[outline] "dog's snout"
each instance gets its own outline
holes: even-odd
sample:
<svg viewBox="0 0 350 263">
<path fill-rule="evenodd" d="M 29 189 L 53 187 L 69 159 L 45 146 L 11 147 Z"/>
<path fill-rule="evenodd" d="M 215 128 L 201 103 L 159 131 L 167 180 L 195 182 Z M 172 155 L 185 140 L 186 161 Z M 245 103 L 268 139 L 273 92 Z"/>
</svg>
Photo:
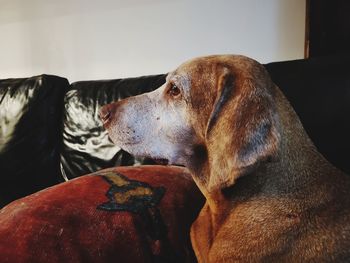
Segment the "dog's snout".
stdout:
<svg viewBox="0 0 350 263">
<path fill-rule="evenodd" d="M 100 109 L 99 114 L 99 115 L 101 119 L 104 124 L 109 123 L 107 122 L 111 119 L 112 113 L 112 105 L 110 104 L 108 104 L 104 106 Z"/>
</svg>

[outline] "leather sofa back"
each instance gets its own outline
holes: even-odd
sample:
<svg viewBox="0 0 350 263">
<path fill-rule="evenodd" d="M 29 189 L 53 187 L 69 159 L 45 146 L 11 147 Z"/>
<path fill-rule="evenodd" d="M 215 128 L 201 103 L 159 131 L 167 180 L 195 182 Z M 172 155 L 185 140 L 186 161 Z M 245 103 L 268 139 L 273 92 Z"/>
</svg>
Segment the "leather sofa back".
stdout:
<svg viewBox="0 0 350 263">
<path fill-rule="evenodd" d="M 66 79 L 54 76 L 44 75 L 29 78 L 0 80 L 0 207 L 13 200 L 62 181 L 59 166 L 60 150 L 62 138 L 61 127 L 63 100 L 64 95 L 69 84 Z"/>
<path fill-rule="evenodd" d="M 350 175 L 350 71 L 350 55 L 344 55 L 342 56 L 337 56 L 313 58 L 305 60 L 300 60 L 270 63 L 266 65 L 272 79 L 280 88 L 293 106 L 299 117 L 306 131 L 320 152 L 334 165 Z"/>
<path fill-rule="evenodd" d="M 155 75 L 136 78 L 131 78 L 111 80 L 89 81 L 85 81 L 73 83 L 70 87 L 64 98 L 63 135 L 63 144 L 61 156 L 62 167 L 66 177 L 69 179 L 93 172 L 107 167 L 120 166 L 139 164 L 151 164 L 152 162 L 146 159 L 136 159 L 122 150 L 111 142 L 103 126 L 98 114 L 100 107 L 106 104 L 128 97 L 151 91 L 162 85 L 165 81 L 165 75 Z M 141 116 L 144 113 L 140 112 Z"/>
<path fill-rule="evenodd" d="M 265 65 L 270 74 L 272 79 L 279 87 L 289 100 L 302 121 L 305 129 L 319 150 L 329 161 L 342 170 L 350 174 L 350 162 L 347 152 L 350 147 L 350 140 L 348 136 L 350 132 L 349 118 L 350 112 L 350 76 L 347 72 L 347 66 L 350 62 L 350 56 L 318 58 L 300 60 L 270 63 Z M 113 145 L 106 133 L 98 116 L 99 106 L 124 98 L 153 90 L 164 83 L 166 75 L 156 75 L 137 78 L 131 78 L 112 80 L 88 81 L 73 83 L 65 97 L 65 107 L 63 123 L 63 140 L 62 163 L 68 179 L 109 167 L 122 165 L 151 164 L 152 160 L 136 160 L 117 146 Z"/>
</svg>

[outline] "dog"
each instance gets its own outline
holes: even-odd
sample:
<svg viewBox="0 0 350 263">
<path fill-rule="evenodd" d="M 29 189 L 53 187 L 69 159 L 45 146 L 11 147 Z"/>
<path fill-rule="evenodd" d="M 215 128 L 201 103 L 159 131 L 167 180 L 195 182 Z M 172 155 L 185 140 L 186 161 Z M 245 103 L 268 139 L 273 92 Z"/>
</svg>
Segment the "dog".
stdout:
<svg viewBox="0 0 350 263">
<path fill-rule="evenodd" d="M 350 177 L 334 167 L 319 153 L 306 133 L 297 115 L 278 87 L 273 83 L 264 67 L 253 59 L 237 55 L 218 55 L 196 58 L 186 62 L 167 75 L 166 83 L 154 91 L 109 104 L 101 108 L 100 115 L 112 141 L 133 155 L 165 160 L 170 164 L 187 166 L 195 182 L 207 200 L 191 229 L 191 241 L 199 262 L 350 262 Z"/>
</svg>

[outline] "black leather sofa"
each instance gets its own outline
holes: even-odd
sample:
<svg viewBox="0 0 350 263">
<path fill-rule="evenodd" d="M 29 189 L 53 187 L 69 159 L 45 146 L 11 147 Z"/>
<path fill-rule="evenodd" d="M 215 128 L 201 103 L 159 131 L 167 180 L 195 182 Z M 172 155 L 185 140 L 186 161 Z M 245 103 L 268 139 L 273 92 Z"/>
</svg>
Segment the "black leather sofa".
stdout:
<svg viewBox="0 0 350 263">
<path fill-rule="evenodd" d="M 82 81 L 69 84 L 67 79 L 55 76 L 43 75 L 27 78 L 0 80 L 0 208 L 13 200 L 47 187 L 103 168 L 121 165 L 150 164 L 152 160 L 137 160 L 110 142 L 98 116 L 100 106 L 126 97 L 153 90 L 161 85 L 165 80 L 165 74 L 160 75 L 124 79 L 91 81 Z M 314 58 L 310 59 L 271 63 L 265 65 L 273 80 L 285 94 L 298 114 L 306 130 L 322 154 L 336 166 L 350 174 L 350 66 L 350 54 L 341 56 Z"/>
</svg>

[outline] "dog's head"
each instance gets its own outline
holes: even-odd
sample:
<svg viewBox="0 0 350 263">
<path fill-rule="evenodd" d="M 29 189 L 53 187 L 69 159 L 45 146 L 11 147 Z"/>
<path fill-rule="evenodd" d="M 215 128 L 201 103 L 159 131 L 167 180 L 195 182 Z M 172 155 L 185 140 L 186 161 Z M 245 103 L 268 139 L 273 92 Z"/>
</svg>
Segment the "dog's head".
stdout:
<svg viewBox="0 0 350 263">
<path fill-rule="evenodd" d="M 279 132 L 279 123 L 274 102 L 274 92 L 273 85 L 264 67 L 255 61 L 245 56 L 212 56 L 193 59 L 183 64 L 167 76 L 166 83 L 155 91 L 130 98 L 104 106 L 100 112 L 104 124 L 115 144 L 134 155 L 168 160 L 172 164 L 178 164 L 186 166 L 194 173 L 195 179 L 203 191 L 209 192 L 224 188 L 233 184 L 236 179 L 259 163 L 275 155 L 278 149 L 280 137 Z"/>
</svg>

